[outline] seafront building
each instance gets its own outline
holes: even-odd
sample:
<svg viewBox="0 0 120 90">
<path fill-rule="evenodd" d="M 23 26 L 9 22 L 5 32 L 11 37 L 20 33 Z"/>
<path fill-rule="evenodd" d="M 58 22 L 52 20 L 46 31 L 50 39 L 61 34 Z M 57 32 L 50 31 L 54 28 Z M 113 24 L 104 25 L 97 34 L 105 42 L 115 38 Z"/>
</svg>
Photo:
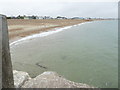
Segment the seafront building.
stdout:
<svg viewBox="0 0 120 90">
<path fill-rule="evenodd" d="M 77 17 L 64 17 L 64 16 L 51 17 L 51 16 L 34 16 L 33 14 L 32 16 L 26 16 L 25 14 L 24 16 L 21 16 L 20 15 L 16 17 L 15 16 L 7 17 L 7 19 L 79 19 L 79 20 L 90 20 L 90 19 L 104 19 L 104 18 L 100 18 L 100 17 L 79 17 L 78 15 Z M 106 18 L 106 19 L 111 19 L 111 18 Z M 112 19 L 113 19 L 113 18 Z"/>
</svg>

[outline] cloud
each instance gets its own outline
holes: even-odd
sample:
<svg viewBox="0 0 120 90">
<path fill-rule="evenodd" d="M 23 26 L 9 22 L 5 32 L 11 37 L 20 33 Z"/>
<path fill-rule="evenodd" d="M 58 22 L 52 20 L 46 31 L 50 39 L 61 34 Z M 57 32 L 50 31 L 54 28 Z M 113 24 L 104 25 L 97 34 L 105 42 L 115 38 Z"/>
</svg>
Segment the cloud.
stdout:
<svg viewBox="0 0 120 90">
<path fill-rule="evenodd" d="M 23 15 L 38 15 L 42 16 L 45 15 L 54 16 L 54 17 L 58 15 L 70 17 L 74 16 L 89 17 L 117 17 L 117 12 L 118 14 L 117 10 L 118 6 L 117 7 L 117 2 L 71 2 L 71 1 L 69 2 L 65 0 L 67 2 L 60 2 L 56 1 L 52 2 L 41 2 L 37 0 L 33 0 L 26 2 L 26 1 L 28 0 L 24 0 L 25 2 L 21 1 L 15 2 L 18 0 L 12 0 L 12 2 L 7 2 L 5 3 L 6 0 L 2 0 L 5 2 L 0 3 L 0 12 L 1 14 L 10 15 L 20 15 L 18 14 Z M 48 0 L 44 0 L 46 1 Z"/>
</svg>

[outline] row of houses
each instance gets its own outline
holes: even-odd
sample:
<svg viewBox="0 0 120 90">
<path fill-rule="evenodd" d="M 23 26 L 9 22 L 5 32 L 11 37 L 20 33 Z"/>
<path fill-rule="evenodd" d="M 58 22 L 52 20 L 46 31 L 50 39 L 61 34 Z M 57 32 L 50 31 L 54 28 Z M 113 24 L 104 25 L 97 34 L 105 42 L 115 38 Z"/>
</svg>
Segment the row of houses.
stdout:
<svg viewBox="0 0 120 90">
<path fill-rule="evenodd" d="M 31 16 L 24 16 L 26 15 L 22 16 L 18 15 L 20 16 L 14 17 L 16 16 L 8 17 L 6 18 L 11 19 L 82 19 L 80 20 L 88 19 L 92 19 L 94 18 L 86 17 L 87 18 L 83 17 L 72 17 L 70 18 L 66 17 L 58 16 L 55 18 L 48 16 L 33 16 L 35 15 Z"/>
<path fill-rule="evenodd" d="M 59 16 L 55 18 L 48 16 L 24 16 L 26 15 L 22 16 L 18 15 L 20 16 L 14 17 L 16 16 L 8 17 L 6 18 L 11 19 L 66 19 L 68 18 L 64 17 Z"/>
</svg>

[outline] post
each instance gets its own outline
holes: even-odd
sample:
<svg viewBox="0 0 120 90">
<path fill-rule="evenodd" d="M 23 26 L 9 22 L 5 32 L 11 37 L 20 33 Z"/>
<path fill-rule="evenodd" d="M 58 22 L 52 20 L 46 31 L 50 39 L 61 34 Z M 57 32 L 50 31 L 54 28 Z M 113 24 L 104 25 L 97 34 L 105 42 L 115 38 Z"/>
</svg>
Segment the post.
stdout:
<svg viewBox="0 0 120 90">
<path fill-rule="evenodd" d="M 3 36 L 1 37 L 2 39 L 2 88 L 14 88 L 14 86 L 13 73 L 11 60 L 10 53 L 9 43 L 8 30 L 7 21 L 6 16 L 0 15 L 0 36 Z"/>
<path fill-rule="evenodd" d="M 2 24 L 1 15 L 0 18 L 0 90 L 2 89 Z"/>
</svg>

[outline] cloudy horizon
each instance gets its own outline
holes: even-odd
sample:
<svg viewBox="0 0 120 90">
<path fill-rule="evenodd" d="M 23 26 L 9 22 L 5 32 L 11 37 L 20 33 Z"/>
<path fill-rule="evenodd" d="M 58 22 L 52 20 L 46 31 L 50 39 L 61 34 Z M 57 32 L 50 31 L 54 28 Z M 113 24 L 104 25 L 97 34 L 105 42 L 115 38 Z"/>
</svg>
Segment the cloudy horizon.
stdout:
<svg viewBox="0 0 120 90">
<path fill-rule="evenodd" d="M 9 1 L 3 0 L 5 1 L 0 2 L 0 14 L 3 14 L 9 16 L 27 15 L 31 15 L 44 16 L 53 16 L 51 17 L 62 16 L 71 17 L 75 16 L 84 17 L 101 17 L 106 18 L 110 17 L 113 18 L 117 18 L 118 16 L 118 4 L 117 0 L 113 1 L 115 2 L 108 2 L 104 0 L 104 2 L 94 2 L 96 1 L 90 2 L 79 2 L 75 0 L 74 2 L 70 0 L 71 1 L 61 1 L 63 2 L 55 1 L 51 1 L 51 2 L 46 0 L 44 1 L 33 0 L 26 2 L 27 0 L 24 2 L 23 0 L 16 2 L 18 1 L 12 0 L 11 2 Z"/>
</svg>

